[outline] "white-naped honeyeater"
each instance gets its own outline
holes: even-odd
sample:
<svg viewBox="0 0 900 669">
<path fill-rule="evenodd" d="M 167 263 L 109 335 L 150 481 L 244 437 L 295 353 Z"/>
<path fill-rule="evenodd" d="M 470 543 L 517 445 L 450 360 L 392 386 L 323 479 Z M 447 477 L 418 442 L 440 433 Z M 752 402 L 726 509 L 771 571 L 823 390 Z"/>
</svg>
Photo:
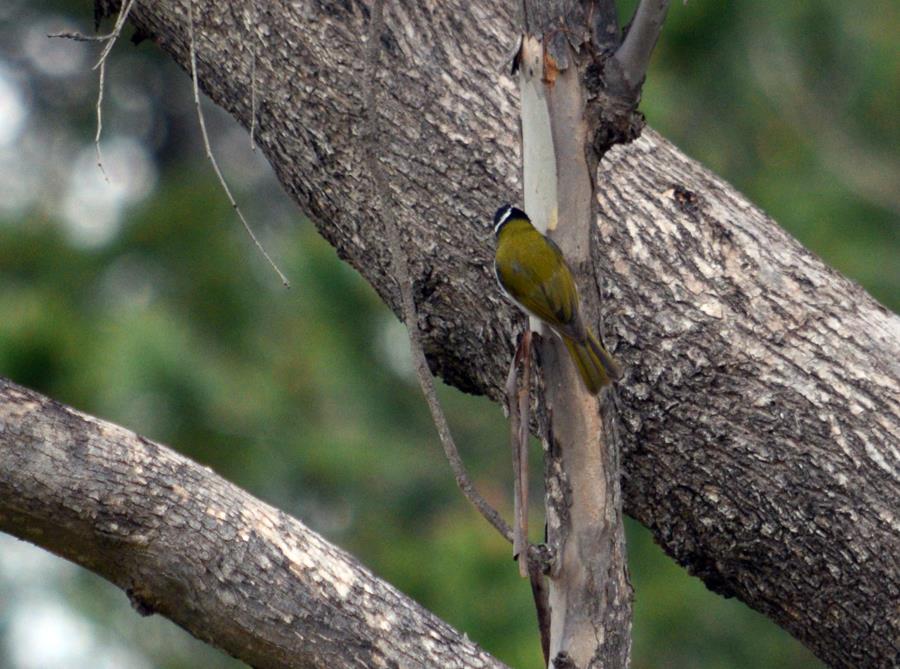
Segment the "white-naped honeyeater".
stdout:
<svg viewBox="0 0 900 669">
<path fill-rule="evenodd" d="M 577 289 L 570 269 L 561 251 L 554 241 L 539 232 L 525 213 L 507 203 L 496 211 L 493 221 L 496 241 L 495 272 L 502 291 L 523 310 L 541 320 L 563 341 L 589 392 L 596 395 L 603 386 L 621 378 L 621 371 L 617 363 L 585 324 L 582 317 Z"/>
</svg>

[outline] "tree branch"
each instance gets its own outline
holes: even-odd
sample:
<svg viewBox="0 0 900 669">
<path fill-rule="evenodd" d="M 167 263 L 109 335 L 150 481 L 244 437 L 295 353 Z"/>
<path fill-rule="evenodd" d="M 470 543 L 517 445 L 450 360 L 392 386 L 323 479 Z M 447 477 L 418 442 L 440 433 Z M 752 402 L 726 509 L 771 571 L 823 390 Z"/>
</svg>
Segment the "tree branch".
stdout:
<svg viewBox="0 0 900 669">
<path fill-rule="evenodd" d="M 652 53 L 660 34 L 669 6 L 669 0 L 640 0 L 639 4 L 623 41 L 613 57 L 620 64 L 624 78 L 633 91 L 639 92 L 645 77 Z"/>
<path fill-rule="evenodd" d="M 163 614 L 194 634 L 258 668 L 379 666 L 500 667 L 504 665 L 299 522 L 167 448 L 114 425 L 82 414 L 0 377 L 0 529 L 48 549 L 99 574 L 123 589 L 139 612 Z"/>
<path fill-rule="evenodd" d="M 611 149 L 593 177 L 601 187 L 590 253 L 597 291 L 608 305 L 602 329 L 613 352 L 629 369 L 619 386 L 620 418 L 614 432 L 621 448 L 625 510 L 649 527 L 664 550 L 719 593 L 738 597 L 782 625 L 833 667 L 890 666 L 897 657 L 900 621 L 892 615 L 900 588 L 900 368 L 900 321 L 852 283 L 821 263 L 745 197 L 650 130 L 630 146 Z M 447 0 L 424 9 L 415 0 L 392 0 L 396 8 L 386 22 L 384 46 L 388 61 L 380 110 L 384 133 L 390 137 L 382 162 L 392 185 L 397 220 L 408 233 L 407 251 L 423 346 L 430 368 L 454 386 L 502 400 L 517 315 L 497 294 L 486 237 L 491 211 L 520 192 L 515 82 L 497 74 L 515 17 L 509 3 Z M 261 46 L 256 58 L 257 140 L 287 190 L 347 262 L 356 267 L 398 314 L 400 298 L 383 232 L 360 222 L 370 206 L 364 155 L 356 132 L 362 107 L 357 50 L 367 22 L 360 4 L 338 3 L 300 15 L 292 4 L 273 4 L 255 31 Z M 251 61 L 240 11 L 223 1 L 204 9 L 217 28 L 196 36 L 209 60 L 197 64 L 201 88 L 249 128 L 251 117 Z M 136 3 L 131 19 L 189 72 L 185 4 L 176 0 Z"/>
</svg>

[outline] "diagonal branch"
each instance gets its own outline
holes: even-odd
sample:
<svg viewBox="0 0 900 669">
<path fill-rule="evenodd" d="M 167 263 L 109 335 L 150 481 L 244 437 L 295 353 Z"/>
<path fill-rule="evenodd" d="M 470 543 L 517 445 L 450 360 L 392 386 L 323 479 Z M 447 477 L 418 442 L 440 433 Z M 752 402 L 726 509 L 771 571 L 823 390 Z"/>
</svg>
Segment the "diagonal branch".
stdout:
<svg viewBox="0 0 900 669">
<path fill-rule="evenodd" d="M 295 519 L 258 500 L 201 465 L 125 429 L 81 413 L 0 377 L 0 529 L 63 556 L 110 580 L 127 593 L 135 608 L 144 614 L 159 613 L 252 666 L 266 668 L 360 666 L 422 666 L 461 669 L 505 666 L 466 638 Z"/>
<path fill-rule="evenodd" d="M 896 512 L 900 491 L 900 319 L 804 248 L 742 194 L 650 129 L 635 142 L 607 153 L 595 177 L 601 187 L 590 255 L 597 291 L 615 307 L 604 316 L 604 335 L 631 371 L 620 387 L 616 438 L 621 444 L 625 511 L 650 528 L 662 547 L 715 591 L 741 599 L 795 635 L 827 663 L 835 667 L 891 666 L 897 656 L 900 621 L 888 615 L 900 589 L 900 524 Z M 482 5 L 455 0 L 433 3 L 425 13 L 417 0 L 392 0 L 392 29 L 385 49 L 406 60 L 380 72 L 379 123 L 391 132 L 391 147 L 380 162 L 393 188 L 395 221 L 404 229 L 410 264 L 434 269 L 417 306 L 421 342 L 440 375 L 455 387 L 501 400 L 508 365 L 514 312 L 496 297 L 481 215 L 521 192 L 514 81 L 496 75 L 516 9 L 505 0 Z M 401 303 L 382 226 L 359 224 L 372 206 L 364 145 L 359 141 L 360 91 L 359 37 L 368 27 L 359 4 L 334 3 L 311 21 L 284 2 L 269 5 L 273 26 L 255 60 L 259 79 L 274 82 L 260 91 L 260 148 L 293 198 L 337 251 L 396 311 Z M 250 53 L 227 27 L 242 4 L 227 0 L 203 10 L 222 30 L 205 34 L 204 53 L 220 67 L 197 73 L 210 97 L 249 128 L 251 106 L 239 83 L 250 81 Z M 184 0 L 140 1 L 130 19 L 189 73 Z M 439 71 L 439 79 L 423 77 L 422 71 Z"/>
</svg>

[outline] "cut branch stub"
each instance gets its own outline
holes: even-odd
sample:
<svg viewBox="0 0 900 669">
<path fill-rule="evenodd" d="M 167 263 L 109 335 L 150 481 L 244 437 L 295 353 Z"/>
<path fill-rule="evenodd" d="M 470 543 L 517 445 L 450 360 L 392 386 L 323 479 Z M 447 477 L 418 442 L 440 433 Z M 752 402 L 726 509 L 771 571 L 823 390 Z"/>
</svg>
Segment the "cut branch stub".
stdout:
<svg viewBox="0 0 900 669">
<path fill-rule="evenodd" d="M 557 73 L 570 67 L 570 49 L 582 78 L 582 88 L 585 93 L 585 116 L 592 133 L 591 147 L 598 161 L 613 145 L 629 143 L 638 137 L 646 123 L 643 114 L 637 111 L 647 67 L 668 9 L 669 0 L 641 0 L 623 41 L 617 22 L 614 3 L 603 0 L 594 0 L 586 3 L 525 3 L 525 31 L 538 37 L 544 46 L 543 70 L 546 83 L 552 84 Z"/>
</svg>

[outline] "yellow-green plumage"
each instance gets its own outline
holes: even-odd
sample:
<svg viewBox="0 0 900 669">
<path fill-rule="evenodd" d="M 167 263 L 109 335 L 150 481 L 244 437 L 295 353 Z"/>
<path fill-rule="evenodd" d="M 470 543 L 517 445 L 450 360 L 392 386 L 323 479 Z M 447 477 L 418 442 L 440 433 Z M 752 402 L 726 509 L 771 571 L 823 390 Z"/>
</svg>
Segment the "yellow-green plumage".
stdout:
<svg viewBox="0 0 900 669">
<path fill-rule="evenodd" d="M 570 270 L 560 249 L 553 241 L 539 232 L 524 213 L 519 210 L 506 206 L 499 210 L 495 216 L 497 243 L 495 267 L 498 282 L 511 299 L 526 311 L 543 321 L 562 339 L 588 390 L 595 395 L 605 385 L 622 376 L 618 365 L 584 324 L 580 313 L 577 289 Z"/>
<path fill-rule="evenodd" d="M 599 343 L 590 331 L 587 332 L 588 341 L 580 344 L 568 337 L 560 335 L 586 386 L 592 394 L 597 394 L 602 387 L 621 377 L 620 369 L 607 351 Z"/>
</svg>

